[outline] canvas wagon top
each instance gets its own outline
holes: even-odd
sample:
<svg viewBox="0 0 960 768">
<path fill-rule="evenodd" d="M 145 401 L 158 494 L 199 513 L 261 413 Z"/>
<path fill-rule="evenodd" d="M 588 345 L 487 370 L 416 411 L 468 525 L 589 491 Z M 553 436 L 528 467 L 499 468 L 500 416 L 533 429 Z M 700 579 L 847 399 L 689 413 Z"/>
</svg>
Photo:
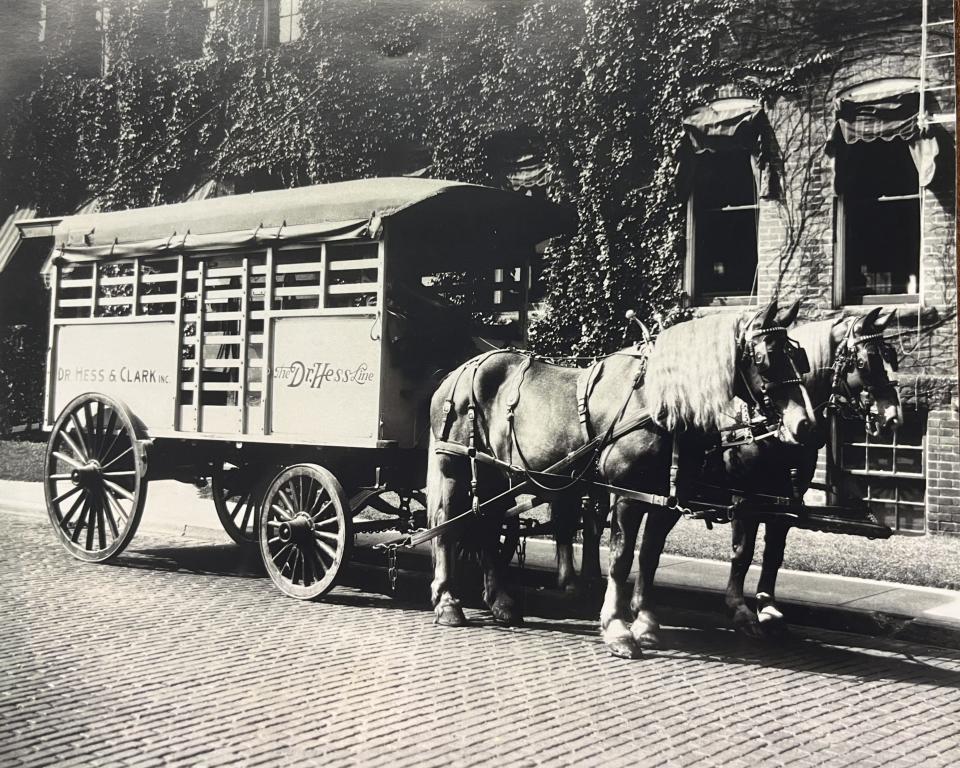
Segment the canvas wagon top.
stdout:
<svg viewBox="0 0 960 768">
<path fill-rule="evenodd" d="M 386 228 L 404 244 L 403 249 L 417 253 L 426 266 L 447 267 L 479 257 L 492 265 L 545 239 L 569 231 L 572 218 L 566 210 L 546 200 L 474 184 L 444 180 L 398 177 L 356 180 L 135 209 L 17 222 L 24 237 L 54 237 L 53 258 L 69 261 L 110 259 L 161 253 L 193 253 L 291 243 L 363 238 L 379 239 Z M 437 249 L 443 241 L 457 242 L 456 249 Z"/>
</svg>

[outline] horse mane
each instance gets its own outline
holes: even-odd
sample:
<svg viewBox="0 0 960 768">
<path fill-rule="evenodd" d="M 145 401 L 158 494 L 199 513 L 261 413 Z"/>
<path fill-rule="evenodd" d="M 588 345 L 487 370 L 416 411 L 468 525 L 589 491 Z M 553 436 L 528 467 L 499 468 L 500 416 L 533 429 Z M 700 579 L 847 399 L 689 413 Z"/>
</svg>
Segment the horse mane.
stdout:
<svg viewBox="0 0 960 768">
<path fill-rule="evenodd" d="M 837 318 L 800 324 L 789 330 L 789 335 L 806 351 L 811 371 L 803 376 L 803 382 L 815 407 L 828 400 L 832 378 L 832 369 L 835 351 L 832 338 L 832 332 L 835 326 L 844 320 Z"/>
<path fill-rule="evenodd" d="M 651 415 L 660 426 L 672 431 L 678 427 L 708 429 L 715 428 L 734 395 L 739 314 L 719 313 L 670 326 L 660 334 L 648 361 L 644 385 L 644 395 Z"/>
</svg>

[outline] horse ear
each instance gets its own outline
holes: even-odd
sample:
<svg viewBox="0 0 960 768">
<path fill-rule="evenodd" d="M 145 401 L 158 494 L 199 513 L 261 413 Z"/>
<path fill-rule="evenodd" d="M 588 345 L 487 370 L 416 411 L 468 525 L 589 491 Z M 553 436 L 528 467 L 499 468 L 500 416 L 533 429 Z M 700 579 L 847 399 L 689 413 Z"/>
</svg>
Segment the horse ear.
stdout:
<svg viewBox="0 0 960 768">
<path fill-rule="evenodd" d="M 886 328 L 889 323 L 896 315 L 896 309 L 895 307 L 881 313 L 874 322 L 875 329 L 879 332 Z"/>
<path fill-rule="evenodd" d="M 846 337 L 850 326 L 848 318 L 838 318 L 831 328 L 831 337 L 835 345 L 838 344 Z"/>
<path fill-rule="evenodd" d="M 777 316 L 777 323 L 784 328 L 790 327 L 795 321 L 798 315 L 801 303 L 799 299 L 795 301 L 785 309 L 779 312 Z"/>
<path fill-rule="evenodd" d="M 757 311 L 753 316 L 749 324 L 751 326 L 756 326 L 760 328 L 766 328 L 772 325 L 776 317 L 778 307 L 776 297 L 766 306 Z"/>
<path fill-rule="evenodd" d="M 856 329 L 857 333 L 868 333 L 874 328 L 876 321 L 883 308 L 878 306 L 873 309 L 865 316 L 857 322 Z"/>
</svg>

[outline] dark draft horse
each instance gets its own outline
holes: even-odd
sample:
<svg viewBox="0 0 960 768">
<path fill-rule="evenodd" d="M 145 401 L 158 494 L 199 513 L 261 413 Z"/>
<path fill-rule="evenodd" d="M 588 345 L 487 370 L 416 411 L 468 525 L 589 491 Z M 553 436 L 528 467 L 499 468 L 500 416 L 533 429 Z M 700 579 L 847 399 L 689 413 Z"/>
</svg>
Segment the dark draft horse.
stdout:
<svg viewBox="0 0 960 768">
<path fill-rule="evenodd" d="M 785 333 L 777 333 L 796 316 L 794 308 L 779 316 L 776 301 L 753 315 L 716 314 L 664 330 L 648 360 L 645 378 L 643 360 L 629 350 L 608 356 L 589 394 L 586 433 L 603 436 L 613 423 L 626 423 L 646 412 L 654 419 L 608 444 L 595 456 L 594 477 L 617 486 L 661 494 L 668 492 L 673 429 L 713 430 L 734 395 L 766 404 L 793 440 L 812 431 L 813 421 L 809 400 L 792 365 Z M 430 526 L 437 526 L 471 507 L 471 464 L 465 456 L 438 452 L 436 443 L 444 440 L 468 446 L 514 465 L 522 462 L 527 470 L 541 471 L 578 449 L 586 441 L 578 410 L 578 394 L 589 371 L 557 367 L 518 352 L 503 351 L 474 358 L 446 377 L 431 400 L 431 437 L 427 473 L 427 511 Z M 484 599 L 497 623 L 514 624 L 522 619 L 505 587 L 503 558 L 499 557 L 499 536 L 504 510 L 495 510 L 462 535 L 475 538 L 484 572 Z M 467 623 L 459 602 L 456 574 L 457 533 L 444 532 L 433 540 L 434 579 L 430 588 L 437 624 L 455 626 Z M 479 496 L 489 499 L 520 476 L 480 463 L 476 469 Z M 576 518 L 581 493 L 576 489 L 552 499 L 555 514 Z M 639 520 L 642 514 L 636 501 L 619 502 L 619 517 Z M 626 601 L 614 601 L 617 610 L 605 614 L 604 629 L 626 617 Z M 761 344 L 770 363 L 761 372 L 753 352 Z"/>
<path fill-rule="evenodd" d="M 896 382 L 890 378 L 897 366 L 896 351 L 882 339 L 883 330 L 893 316 L 892 311 L 882 316 L 879 306 L 863 317 L 820 321 L 798 325 L 790 334 L 807 353 L 811 371 L 804 375 L 804 384 L 815 406 L 816 439 L 799 444 L 774 437 L 716 452 L 702 466 L 700 491 L 690 491 L 707 500 L 723 488 L 783 497 L 802 496 L 810 486 L 816 470 L 818 451 L 826 444 L 830 411 L 847 418 L 864 418 L 870 431 L 895 430 L 903 419 Z M 782 615 L 775 603 L 776 578 L 782 564 L 789 525 L 766 522 L 762 572 L 758 584 L 756 613 L 748 608 L 744 596 L 744 581 L 755 552 L 759 521 L 747 518 L 731 522 L 732 548 L 730 573 L 725 599 L 735 628 L 754 638 L 776 636 L 785 629 Z M 657 645 L 659 625 L 651 598 L 654 577 L 667 535 L 679 519 L 679 514 L 668 511 L 648 519 L 641 544 L 634 606 L 638 617 L 632 628 L 635 639 L 644 644 Z M 699 448 L 683 447 L 697 456 L 704 456 Z M 716 499 L 721 503 L 730 503 L 721 496 Z"/>
</svg>

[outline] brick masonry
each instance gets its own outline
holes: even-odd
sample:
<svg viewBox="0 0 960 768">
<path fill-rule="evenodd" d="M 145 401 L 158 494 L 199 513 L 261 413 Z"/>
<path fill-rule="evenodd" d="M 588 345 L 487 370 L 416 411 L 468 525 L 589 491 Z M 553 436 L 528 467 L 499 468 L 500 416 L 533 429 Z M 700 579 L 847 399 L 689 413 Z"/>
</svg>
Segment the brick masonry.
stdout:
<svg viewBox="0 0 960 768">
<path fill-rule="evenodd" d="M 790 51 L 794 63 L 816 46 L 833 50 L 832 61 L 789 93 L 764 103 L 772 134 L 769 151 L 773 172 L 778 176 L 775 196 L 760 200 L 758 227 L 758 292 L 761 302 L 775 295 L 802 299 L 801 322 L 849 314 L 861 314 L 872 307 L 844 306 L 834 287 L 837 261 L 836 212 L 832 163 L 823 150 L 834 126 L 833 97 L 846 87 L 879 78 L 917 76 L 920 68 L 920 1 L 913 17 L 857 29 L 855 24 L 839 26 L 832 34 L 821 28 L 807 50 Z M 887 335 L 898 335 L 901 397 L 910 414 L 915 409 L 927 412 L 926 455 L 926 530 L 931 533 L 960 535 L 960 450 L 958 446 L 957 311 L 955 196 L 955 125 L 946 125 L 941 133 L 936 177 L 923 194 L 919 304 L 899 305 L 897 321 Z M 952 58 L 933 60 L 928 71 L 932 83 L 952 82 Z M 750 54 L 757 58 L 785 59 L 782 40 Z M 931 51 L 950 50 L 952 41 L 939 38 L 931 40 Z M 743 95 L 728 89 L 717 89 L 716 97 Z M 839 0 L 829 5 L 835 10 L 849 4 Z M 930 13 L 949 14 L 949 5 Z M 824 477 L 825 457 L 821 456 L 820 478 Z M 855 7 L 850 6 L 850 19 L 858 18 Z"/>
</svg>

